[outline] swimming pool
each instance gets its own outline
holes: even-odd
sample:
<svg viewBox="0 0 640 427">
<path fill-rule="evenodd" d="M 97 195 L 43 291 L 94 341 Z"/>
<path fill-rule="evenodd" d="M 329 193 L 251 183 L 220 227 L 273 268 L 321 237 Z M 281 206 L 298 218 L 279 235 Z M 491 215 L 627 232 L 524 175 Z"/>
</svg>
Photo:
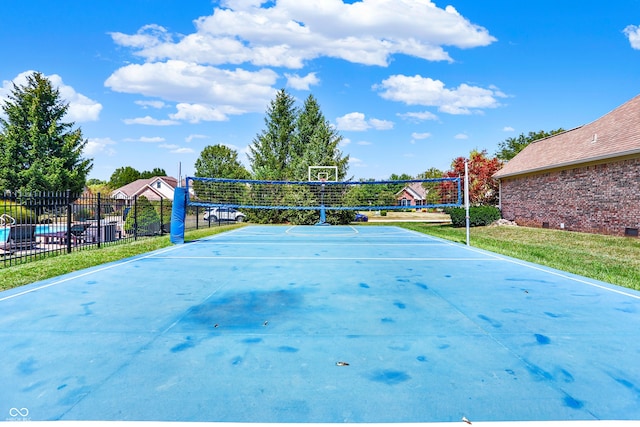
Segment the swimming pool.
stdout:
<svg viewBox="0 0 640 427">
<path fill-rule="evenodd" d="M 35 234 L 40 234 L 57 232 L 66 230 L 66 225 L 38 224 L 36 228 Z M 4 226 L 6 227 L 0 227 L 0 242 L 6 242 L 8 238 L 10 230 L 10 227 Z"/>
</svg>

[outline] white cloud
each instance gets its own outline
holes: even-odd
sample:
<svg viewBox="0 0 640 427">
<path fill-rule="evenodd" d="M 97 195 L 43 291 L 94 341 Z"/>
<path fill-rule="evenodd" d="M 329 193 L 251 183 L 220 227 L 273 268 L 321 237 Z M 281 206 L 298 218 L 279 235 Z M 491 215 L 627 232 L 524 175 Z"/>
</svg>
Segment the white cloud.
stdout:
<svg viewBox="0 0 640 427">
<path fill-rule="evenodd" d="M 367 120 L 364 113 L 356 112 L 352 112 L 336 119 L 338 130 L 347 131 L 365 131 L 371 128 L 378 130 L 385 130 L 392 129 L 395 123 L 389 121 L 372 118 Z"/>
<path fill-rule="evenodd" d="M 293 88 L 297 90 L 310 90 L 310 85 L 316 85 L 320 82 L 315 72 L 311 72 L 305 76 L 300 76 L 297 74 L 291 74 L 285 73 L 285 77 L 287 78 L 287 86 Z"/>
<path fill-rule="evenodd" d="M 166 139 L 162 137 L 143 137 L 145 136 L 136 139 L 130 138 L 123 139 L 125 140 L 123 141 L 130 142 L 134 142 L 153 143 L 157 143 L 164 142 Z"/>
<path fill-rule="evenodd" d="M 117 70 L 106 80 L 105 85 L 116 92 L 135 93 L 180 103 L 185 111 L 178 111 L 178 118 L 183 116 L 188 120 L 215 120 L 221 120 L 227 114 L 241 114 L 247 112 L 263 112 L 275 93 L 273 86 L 277 80 L 277 74 L 271 70 L 246 71 L 241 69 L 227 70 L 180 61 L 171 60 L 163 63 L 130 64 Z M 207 111 L 202 117 L 195 113 L 189 105 L 207 106 Z"/>
<path fill-rule="evenodd" d="M 513 127 L 509 126 L 505 126 L 503 129 L 504 132 L 512 132 L 516 130 Z"/>
<path fill-rule="evenodd" d="M 195 104 L 179 103 L 176 107 L 178 111 L 174 114 L 170 114 L 170 118 L 176 120 L 183 120 L 192 123 L 198 123 L 201 121 L 224 121 L 228 120 L 228 114 L 239 114 L 241 111 L 232 108 L 220 109 L 207 105 L 201 104 Z"/>
<path fill-rule="evenodd" d="M 365 119 L 365 114 L 358 112 L 353 112 L 345 115 L 336 119 L 337 125 L 337 130 L 348 131 L 363 131 L 367 130 L 370 126 Z"/>
<path fill-rule="evenodd" d="M 455 139 L 464 140 L 468 139 L 469 137 L 468 135 L 463 133 L 459 133 L 454 136 Z"/>
<path fill-rule="evenodd" d="M 441 81 L 423 77 L 419 75 L 412 76 L 398 75 L 393 75 L 379 84 L 373 86 L 373 89 L 378 90 L 382 98 L 394 101 L 402 102 L 408 105 L 438 106 L 439 111 L 450 114 L 470 114 L 488 108 L 495 108 L 501 105 L 497 99 L 506 97 L 506 95 L 493 87 L 489 89 L 462 84 L 456 88 L 452 89 L 445 88 L 445 84 Z"/>
<path fill-rule="evenodd" d="M 72 86 L 67 85 L 63 82 L 62 77 L 56 74 L 45 76 L 50 82 L 53 88 L 58 89 L 61 100 L 68 104 L 68 110 L 63 120 L 73 122 L 83 122 L 98 121 L 102 108 L 101 104 L 76 91 Z M 13 80 L 9 81 L 5 80 L 0 88 L 0 105 L 7 99 L 13 89 L 13 83 L 19 86 L 23 86 L 27 84 L 27 77 L 35 72 L 30 70 L 18 74 Z"/>
<path fill-rule="evenodd" d="M 141 100 L 140 100 L 133 102 L 137 105 L 141 106 L 145 109 L 150 107 L 151 108 L 159 109 L 163 108 L 168 105 L 162 101 Z"/>
<path fill-rule="evenodd" d="M 156 119 L 149 116 L 144 117 L 131 119 L 124 119 L 123 122 L 128 125 L 136 124 L 139 125 L 164 126 L 178 125 L 180 123 L 174 120 L 160 119 Z"/>
<path fill-rule="evenodd" d="M 628 25 L 623 31 L 629 40 L 630 44 L 633 49 L 640 50 L 640 26 L 632 25 Z"/>
<path fill-rule="evenodd" d="M 434 114 L 427 111 L 421 112 L 414 112 L 402 113 L 396 114 L 401 118 L 417 122 L 421 121 L 432 120 L 436 120 L 439 118 Z"/>
<path fill-rule="evenodd" d="M 206 135 L 195 134 L 191 134 L 185 138 L 185 142 L 189 143 L 193 141 L 195 139 L 206 139 L 210 138 Z"/>
<path fill-rule="evenodd" d="M 116 154 L 116 150 L 112 147 L 118 143 L 109 138 L 87 138 L 87 144 L 84 149 L 83 153 L 89 156 L 99 154 L 105 154 L 109 156 L 112 156 Z"/>
<path fill-rule="evenodd" d="M 359 141 L 358 140 L 357 145 L 366 146 L 372 145 L 372 143 L 371 142 L 362 140 L 363 141 Z"/>
<path fill-rule="evenodd" d="M 497 41 L 486 29 L 469 21 L 450 6 L 439 8 L 430 0 L 368 0 L 346 3 L 342 0 L 302 1 L 298 0 L 224 0 L 214 7 L 211 15 L 200 17 L 194 21 L 195 29 L 188 34 L 174 34 L 158 24 L 145 25 L 132 35 L 119 32 L 110 33 L 114 44 L 128 49 L 144 63 L 126 65 L 117 70 L 106 80 L 105 85 L 117 92 L 138 94 L 171 102 L 203 106 L 201 110 L 178 111 L 174 117 L 187 121 L 226 120 L 225 115 L 263 112 L 275 94 L 275 85 L 280 76 L 272 70 L 260 67 L 280 67 L 291 70 L 300 69 L 313 59 L 327 57 L 366 65 L 387 66 L 395 55 L 401 54 L 431 61 L 453 61 L 446 49 L 451 47 L 461 49 L 485 46 Z M 304 75 L 284 73 L 288 86 L 298 90 L 307 90 L 320 82 L 316 72 Z M 161 104 L 139 103 L 143 107 L 160 108 Z M 252 71 L 234 68 L 250 66 Z"/>
<path fill-rule="evenodd" d="M 170 153 L 179 154 L 188 154 L 196 152 L 191 148 L 185 147 L 184 147 L 174 144 L 160 144 L 159 147 L 164 149 L 169 150 Z"/>
<path fill-rule="evenodd" d="M 426 132 L 424 133 L 419 133 L 415 132 L 410 136 L 415 140 L 419 140 L 426 139 L 432 136 L 431 133 Z"/>
<path fill-rule="evenodd" d="M 485 28 L 472 23 L 451 7 L 439 8 L 430 0 L 365 0 L 349 4 L 339 0 L 308 1 L 290 0 L 279 0 L 262 7 L 262 1 L 227 1 L 210 16 L 201 17 L 195 21 L 196 32 L 175 38 L 164 28 L 157 25 L 145 25 L 135 34 L 111 33 L 112 39 L 119 45 L 134 49 L 136 54 L 150 61 L 173 59 L 210 64 L 235 64 L 250 63 L 254 65 L 293 68 L 301 68 L 305 61 L 319 57 L 333 57 L 361 64 L 386 66 L 393 54 L 403 54 L 433 61 L 452 60 L 442 46 L 469 48 L 489 45 L 496 40 Z"/>
<path fill-rule="evenodd" d="M 374 129 L 379 130 L 388 130 L 393 129 L 394 125 L 394 123 L 390 121 L 373 118 L 369 120 L 369 123 Z"/>
</svg>

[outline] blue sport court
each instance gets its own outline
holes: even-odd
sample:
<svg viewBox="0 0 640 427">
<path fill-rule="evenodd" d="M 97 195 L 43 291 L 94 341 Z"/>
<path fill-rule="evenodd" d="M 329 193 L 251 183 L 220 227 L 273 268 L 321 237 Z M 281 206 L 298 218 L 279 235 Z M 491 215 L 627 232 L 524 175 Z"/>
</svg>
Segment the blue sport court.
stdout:
<svg viewBox="0 0 640 427">
<path fill-rule="evenodd" d="M 628 424 L 640 420 L 640 293 L 391 226 L 246 226 L 226 233 L 0 293 L 0 421 L 151 421 L 221 423 L 472 423 L 477 425 L 584 421 Z"/>
</svg>

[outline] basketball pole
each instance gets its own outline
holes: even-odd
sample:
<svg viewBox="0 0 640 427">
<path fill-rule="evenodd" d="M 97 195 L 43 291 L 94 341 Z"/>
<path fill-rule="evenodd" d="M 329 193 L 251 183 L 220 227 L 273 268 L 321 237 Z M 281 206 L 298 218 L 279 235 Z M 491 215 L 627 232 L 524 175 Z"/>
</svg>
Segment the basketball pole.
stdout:
<svg viewBox="0 0 640 427">
<path fill-rule="evenodd" d="M 469 187 L 468 166 L 468 162 L 469 161 L 465 160 L 465 169 L 464 192 L 465 214 L 466 236 L 466 245 L 470 247 L 470 225 L 469 202 Z"/>
</svg>

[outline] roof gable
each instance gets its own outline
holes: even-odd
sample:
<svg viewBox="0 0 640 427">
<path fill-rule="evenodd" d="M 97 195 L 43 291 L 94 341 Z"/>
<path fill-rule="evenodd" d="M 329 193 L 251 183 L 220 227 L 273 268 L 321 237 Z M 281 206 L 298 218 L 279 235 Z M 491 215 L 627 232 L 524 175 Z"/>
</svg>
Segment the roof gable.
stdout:
<svg viewBox="0 0 640 427">
<path fill-rule="evenodd" d="M 177 179 L 172 177 L 154 177 L 147 179 L 140 179 L 114 190 L 111 194 L 112 197 L 125 198 L 130 198 L 136 195 L 142 195 L 150 190 L 155 193 L 161 195 L 159 191 L 156 190 L 153 184 L 160 182 L 174 190 L 177 185 Z"/>
<path fill-rule="evenodd" d="M 505 165 L 494 177 L 501 178 L 585 163 L 598 161 L 635 154 L 640 154 L 640 95 L 593 122 L 580 127 L 533 142 L 526 147 Z"/>
<path fill-rule="evenodd" d="M 422 183 L 418 182 L 413 182 L 408 185 L 403 188 L 403 189 L 396 193 L 396 197 L 402 196 L 405 192 L 411 196 L 415 200 L 424 200 L 427 194 L 427 190 L 422 186 Z"/>
</svg>

